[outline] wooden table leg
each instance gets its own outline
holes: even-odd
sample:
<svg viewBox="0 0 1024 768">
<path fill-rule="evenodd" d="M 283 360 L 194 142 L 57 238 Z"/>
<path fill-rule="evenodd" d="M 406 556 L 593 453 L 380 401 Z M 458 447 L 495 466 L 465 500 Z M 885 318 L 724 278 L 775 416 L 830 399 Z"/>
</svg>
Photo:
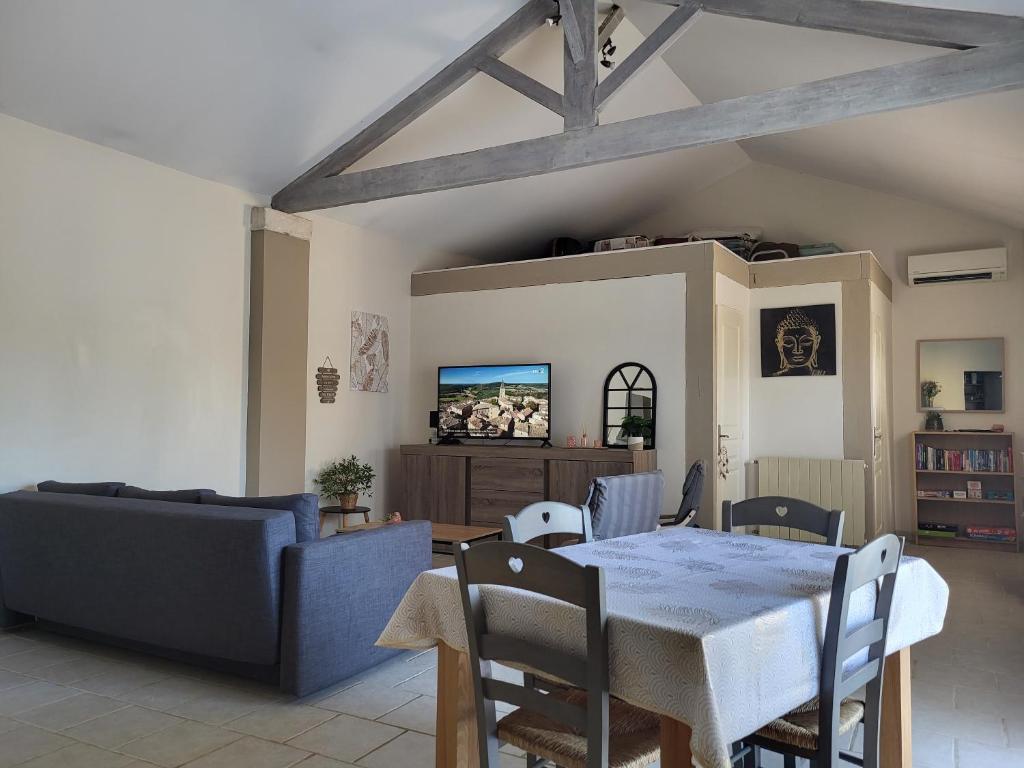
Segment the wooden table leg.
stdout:
<svg viewBox="0 0 1024 768">
<path fill-rule="evenodd" d="M 475 705 L 472 688 L 472 680 L 468 655 L 455 650 L 443 643 L 438 644 L 436 742 L 435 768 L 479 768 L 479 754 Z"/>
<path fill-rule="evenodd" d="M 911 701 L 911 663 L 910 648 L 908 647 L 888 656 L 886 660 L 883 681 L 883 695 L 881 711 L 880 750 L 880 768 L 912 768 L 911 722 L 912 718 Z"/>
<path fill-rule="evenodd" d="M 690 745 L 692 733 L 690 726 L 673 718 L 661 716 L 661 725 L 660 747 L 661 751 L 660 764 L 661 768 L 692 768 L 692 755 Z"/>
<path fill-rule="evenodd" d="M 368 524 L 370 522 L 369 513 L 364 511 L 362 514 L 363 514 L 364 519 L 364 523 Z"/>
</svg>

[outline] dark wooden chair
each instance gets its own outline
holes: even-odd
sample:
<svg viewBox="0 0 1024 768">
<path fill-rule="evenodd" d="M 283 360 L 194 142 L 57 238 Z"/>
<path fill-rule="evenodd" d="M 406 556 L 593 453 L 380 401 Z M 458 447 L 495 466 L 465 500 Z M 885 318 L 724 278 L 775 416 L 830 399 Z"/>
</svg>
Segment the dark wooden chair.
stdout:
<svg viewBox="0 0 1024 768">
<path fill-rule="evenodd" d="M 904 541 L 889 533 L 868 543 L 853 552 L 838 557 L 833 580 L 822 657 L 819 697 L 767 725 L 743 740 L 741 750 L 733 755 L 733 764 L 743 759 L 743 765 L 758 765 L 758 750 L 763 748 L 783 755 L 786 768 L 794 768 L 797 758 L 809 759 L 812 768 L 830 768 L 841 765 L 840 760 L 867 768 L 878 768 L 881 703 L 886 641 L 895 583 Z M 861 588 L 876 590 L 873 619 L 852 631 L 848 627 L 851 596 Z M 839 739 L 851 737 L 853 729 L 862 722 L 864 726 L 864 754 L 858 755 L 840 748 Z M 852 698 L 852 694 L 866 687 L 864 700 Z"/>
<path fill-rule="evenodd" d="M 499 742 L 511 743 L 527 752 L 527 765 L 531 768 L 549 761 L 560 766 L 584 765 L 588 768 L 650 765 L 659 759 L 660 718 L 609 696 L 607 618 L 603 570 L 597 567 L 580 565 L 553 552 L 527 544 L 500 542 L 456 549 L 456 562 L 466 621 L 477 716 L 481 768 L 499 768 Z M 534 592 L 575 606 L 585 611 L 586 655 L 572 654 L 545 644 L 490 631 L 479 585 L 499 585 Z M 566 682 L 571 688 L 548 693 L 492 677 L 491 661 L 519 666 Z M 504 701 L 520 708 L 497 721 L 494 701 Z"/>
<path fill-rule="evenodd" d="M 578 535 L 580 544 L 593 541 L 593 536 L 589 509 L 552 501 L 543 501 L 529 505 L 516 514 L 506 516 L 503 521 L 503 540 L 507 542 L 527 543 L 539 537 L 556 534 Z"/>
<path fill-rule="evenodd" d="M 703 460 L 696 460 L 690 467 L 684 480 L 682 501 L 675 515 L 665 515 L 660 518 L 660 526 L 674 526 L 679 525 L 690 526 L 694 524 L 696 516 L 699 512 L 703 491 L 706 473 L 706 467 Z"/>
<path fill-rule="evenodd" d="M 754 498 L 739 502 L 723 501 L 722 516 L 722 530 L 728 532 L 735 528 L 754 525 L 786 527 L 825 537 L 825 543 L 833 546 L 840 546 L 842 539 L 844 516 L 843 510 L 828 510 L 806 501 L 787 497 L 768 496 Z"/>
</svg>

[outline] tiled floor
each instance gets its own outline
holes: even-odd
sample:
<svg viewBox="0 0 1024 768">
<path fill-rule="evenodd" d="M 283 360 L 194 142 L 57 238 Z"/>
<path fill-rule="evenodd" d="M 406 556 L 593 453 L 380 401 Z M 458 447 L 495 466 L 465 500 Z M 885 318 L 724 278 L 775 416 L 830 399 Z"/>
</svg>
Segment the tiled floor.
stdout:
<svg viewBox="0 0 1024 768">
<path fill-rule="evenodd" d="M 412 768 L 434 766 L 435 653 L 410 654 L 304 700 L 289 699 L 271 687 L 33 630 L 0 635 L 0 768 L 140 768 L 188 766 L 192 768 L 343 768 Z M 921 551 L 951 583 L 951 601 L 946 631 L 916 648 L 914 659 L 914 765 L 923 768 L 984 768 L 1024 764 L 1024 556 L 929 549 Z M 518 768 L 525 763 L 511 747 L 503 754 L 502 768 Z"/>
</svg>

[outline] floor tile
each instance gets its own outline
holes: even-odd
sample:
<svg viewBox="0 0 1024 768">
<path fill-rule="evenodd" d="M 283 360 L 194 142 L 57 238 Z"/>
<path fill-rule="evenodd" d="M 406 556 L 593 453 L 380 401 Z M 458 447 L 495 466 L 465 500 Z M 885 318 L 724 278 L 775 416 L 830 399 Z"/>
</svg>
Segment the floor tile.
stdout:
<svg viewBox="0 0 1024 768">
<path fill-rule="evenodd" d="M 168 674 L 160 670 L 137 665 L 125 664 L 119 664 L 117 668 L 96 674 L 75 682 L 75 687 L 95 693 L 115 697 L 121 697 L 138 689 L 169 678 Z"/>
<path fill-rule="evenodd" d="M 216 687 L 204 682 L 186 678 L 176 677 L 169 677 L 116 696 L 121 700 L 145 707 L 169 712 L 200 696 L 218 693 Z"/>
<path fill-rule="evenodd" d="M 424 695 L 437 696 L 437 675 L 436 670 L 431 669 L 425 671 L 414 677 L 400 684 L 401 689 Z"/>
<path fill-rule="evenodd" d="M 349 763 L 345 763 L 319 755 L 315 754 L 298 764 L 297 768 L 358 768 Z"/>
<path fill-rule="evenodd" d="M 370 719 L 376 719 L 414 700 L 418 694 L 397 688 L 380 687 L 366 683 L 362 683 L 316 703 L 317 707 Z"/>
<path fill-rule="evenodd" d="M 51 733 L 33 726 L 23 725 L 0 735 L 0 768 L 10 768 L 34 758 L 73 744 L 72 740 L 60 735 Z"/>
<path fill-rule="evenodd" d="M 6 733 L 23 725 L 23 724 L 15 720 L 5 717 L 0 716 L 0 734 Z"/>
<path fill-rule="evenodd" d="M 955 768 L 955 756 L 954 738 L 950 734 L 923 728 L 915 728 L 913 732 L 912 749 L 914 768 Z"/>
<path fill-rule="evenodd" d="M 27 684 L 34 681 L 34 678 L 6 670 L 0 669 L 0 692 L 13 688 Z"/>
<path fill-rule="evenodd" d="M 436 710 L 437 702 L 435 698 L 427 696 L 422 696 L 380 718 L 380 722 L 434 736 L 436 732 Z"/>
<path fill-rule="evenodd" d="M 335 712 L 299 704 L 270 704 L 259 708 L 252 712 L 228 723 L 224 727 L 229 729 L 275 741 L 284 742 L 334 717 Z"/>
<path fill-rule="evenodd" d="M 51 730 L 62 730 L 126 707 L 126 703 L 89 693 L 79 693 L 81 694 L 17 714 L 16 719 Z"/>
<path fill-rule="evenodd" d="M 324 724 L 320 725 L 289 741 L 290 745 L 342 761 L 353 762 L 400 735 L 402 730 L 394 727 L 342 714 Z"/>
<path fill-rule="evenodd" d="M 76 695 L 80 692 L 74 689 L 42 681 L 38 681 L 5 690 L 0 692 L 0 715 L 11 715 L 22 712 Z"/>
<path fill-rule="evenodd" d="M 308 752 L 284 745 L 246 736 L 207 755 L 187 764 L 188 768 L 287 768 L 310 756 Z"/>
<path fill-rule="evenodd" d="M 21 768 L 126 768 L 130 764 L 134 762 L 134 758 L 85 744 L 75 744 L 36 758 L 18 767 Z"/>
<path fill-rule="evenodd" d="M 0 667 L 15 672 L 28 672 L 82 657 L 82 653 L 53 646 L 41 646 L 37 644 L 32 649 L 0 658 Z"/>
<path fill-rule="evenodd" d="M 35 647 L 34 643 L 30 640 L 17 635 L 4 633 L 0 635 L 0 658 L 30 650 Z"/>
<path fill-rule="evenodd" d="M 51 682 L 67 685 L 118 669 L 119 665 L 115 662 L 105 659 L 92 656 L 84 656 L 33 671 L 32 675 L 37 678 Z"/>
<path fill-rule="evenodd" d="M 957 768 L 997 768 L 1024 765 L 1024 749 L 1002 748 L 989 746 L 965 739 L 956 739 Z"/>
<path fill-rule="evenodd" d="M 189 721 L 183 721 L 168 728 L 123 745 L 119 750 L 125 753 L 167 768 L 173 768 L 207 754 L 240 738 L 239 734 L 203 724 Z"/>
<path fill-rule="evenodd" d="M 234 690 L 229 688 L 215 687 L 196 697 L 168 709 L 168 713 L 213 725 L 219 725 L 236 719 L 252 712 L 269 701 L 269 696 L 242 690 Z"/>
<path fill-rule="evenodd" d="M 404 768 L 434 768 L 435 762 L 435 737 L 413 732 L 407 732 L 357 761 L 357 765 L 364 766 L 368 768 L 393 768 L 397 766 Z"/>
<path fill-rule="evenodd" d="M 134 706 L 126 707 L 65 730 L 65 734 L 78 740 L 109 749 L 117 748 L 126 743 L 163 730 L 182 721 L 178 718 L 162 713 Z"/>
</svg>

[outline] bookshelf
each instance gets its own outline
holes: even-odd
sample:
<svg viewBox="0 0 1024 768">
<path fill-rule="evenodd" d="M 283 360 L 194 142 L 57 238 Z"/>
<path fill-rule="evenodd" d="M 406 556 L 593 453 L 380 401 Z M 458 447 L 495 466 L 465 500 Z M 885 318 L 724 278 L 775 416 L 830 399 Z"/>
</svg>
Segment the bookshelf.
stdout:
<svg viewBox="0 0 1024 768">
<path fill-rule="evenodd" d="M 916 542 L 921 545 L 955 547 L 1018 552 L 1021 534 L 1014 483 L 1014 449 L 1012 433 L 919 431 L 913 433 L 913 498 L 915 513 Z M 953 492 L 969 492 L 969 482 L 975 487 L 969 498 L 953 498 Z M 980 537 L 992 534 L 994 529 L 1002 529 L 1003 541 Z"/>
</svg>

